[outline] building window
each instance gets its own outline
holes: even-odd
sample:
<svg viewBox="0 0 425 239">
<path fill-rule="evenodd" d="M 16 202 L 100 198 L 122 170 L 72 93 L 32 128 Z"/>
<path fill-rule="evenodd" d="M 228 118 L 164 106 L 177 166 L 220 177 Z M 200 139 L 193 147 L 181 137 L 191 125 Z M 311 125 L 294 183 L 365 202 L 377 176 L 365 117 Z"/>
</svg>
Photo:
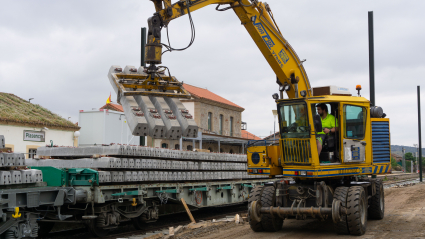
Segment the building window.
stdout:
<svg viewBox="0 0 425 239">
<path fill-rule="evenodd" d="M 192 145 L 188 145 L 187 148 L 188 151 L 192 151 L 193 150 L 193 146 Z"/>
<path fill-rule="evenodd" d="M 220 114 L 219 119 L 219 134 L 222 135 L 223 135 L 223 116 L 224 115 Z"/>
<path fill-rule="evenodd" d="M 208 112 L 208 131 L 212 131 L 212 113 L 210 112 Z"/>
<path fill-rule="evenodd" d="M 175 144 L 175 148 L 176 150 L 180 150 L 180 145 L 179 144 Z"/>
<path fill-rule="evenodd" d="M 161 147 L 164 148 L 168 148 L 168 144 L 164 143 L 163 143 Z"/>
<path fill-rule="evenodd" d="M 36 155 L 37 149 L 29 149 L 29 154 L 28 158 L 30 158 L 34 159 Z"/>
<path fill-rule="evenodd" d="M 233 136 L 233 117 L 230 117 L 230 136 Z"/>
</svg>

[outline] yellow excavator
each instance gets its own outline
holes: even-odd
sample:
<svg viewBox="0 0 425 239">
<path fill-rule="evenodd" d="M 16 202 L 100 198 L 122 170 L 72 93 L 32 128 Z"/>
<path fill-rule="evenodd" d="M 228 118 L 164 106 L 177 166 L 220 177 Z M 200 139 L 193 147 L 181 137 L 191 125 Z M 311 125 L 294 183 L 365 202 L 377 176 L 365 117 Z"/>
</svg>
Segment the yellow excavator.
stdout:
<svg viewBox="0 0 425 239">
<path fill-rule="evenodd" d="M 254 175 L 269 175 L 273 182 L 269 185 L 259 186 L 252 189 L 249 200 L 248 219 L 253 231 L 279 231 L 282 227 L 284 219 L 292 219 L 303 220 L 307 218 L 332 219 L 339 234 L 364 235 L 368 219 L 382 219 L 384 215 L 384 191 L 382 181 L 375 176 L 391 172 L 389 119 L 385 115 L 380 107 L 371 107 L 370 101 L 360 96 L 361 86 L 355 86 L 359 94 L 353 96 L 347 87 L 329 86 L 312 88 L 302 62 L 291 46 L 282 35 L 275 21 L 269 5 L 256 0 L 180 0 L 173 3 L 169 0 L 151 0 L 155 6 L 156 12 L 148 20 L 148 39 L 145 49 L 145 63 L 149 65 L 145 69 L 145 75 L 136 77 L 122 75 L 123 80 L 116 81 L 122 95 L 142 95 L 184 98 L 190 97 L 179 81 L 169 73 L 168 68 L 160 65 L 162 54 L 167 51 L 183 50 L 174 48 L 161 42 L 161 30 L 173 20 L 187 14 L 193 27 L 191 12 L 215 3 L 217 11 L 233 10 L 258 47 L 276 75 L 280 94 L 276 93 L 273 97 L 276 102 L 279 121 L 279 136 L 277 141 L 262 140 L 249 142 L 247 149 L 248 173 Z M 277 174 L 285 177 L 276 179 Z M 284 91 L 289 98 L 284 99 Z"/>
</svg>

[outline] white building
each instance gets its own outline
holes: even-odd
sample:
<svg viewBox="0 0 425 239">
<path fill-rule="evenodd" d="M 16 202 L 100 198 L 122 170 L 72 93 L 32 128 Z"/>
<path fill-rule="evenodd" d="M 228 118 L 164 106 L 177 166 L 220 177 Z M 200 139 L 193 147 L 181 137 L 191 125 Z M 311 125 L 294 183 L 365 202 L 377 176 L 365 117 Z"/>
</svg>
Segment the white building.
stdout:
<svg viewBox="0 0 425 239">
<path fill-rule="evenodd" d="M 53 113 L 37 104 L 33 104 L 14 95 L 9 93 L 0 93 L 0 134 L 5 136 L 6 150 L 22 153 L 26 153 L 26 157 L 33 157 L 38 147 L 50 144 L 61 146 L 76 146 L 78 133 L 74 133 L 81 128 L 73 123 Z"/>
<path fill-rule="evenodd" d="M 140 136 L 133 136 L 130 130 L 121 105 L 113 104 L 112 103 L 106 105 L 99 109 L 91 110 L 80 110 L 79 116 L 80 136 L 77 144 L 81 147 L 114 143 L 115 144 L 121 144 L 140 145 Z"/>
</svg>

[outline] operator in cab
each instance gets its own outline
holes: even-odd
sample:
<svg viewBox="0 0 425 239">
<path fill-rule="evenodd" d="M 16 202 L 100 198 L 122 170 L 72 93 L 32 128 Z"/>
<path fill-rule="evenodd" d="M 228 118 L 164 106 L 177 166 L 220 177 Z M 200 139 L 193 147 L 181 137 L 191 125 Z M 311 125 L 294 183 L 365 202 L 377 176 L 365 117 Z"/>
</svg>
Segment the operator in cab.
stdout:
<svg viewBox="0 0 425 239">
<path fill-rule="evenodd" d="M 338 129 L 338 123 L 333 115 L 329 114 L 327 105 L 323 103 L 320 103 L 316 105 L 317 112 L 320 116 L 321 117 L 322 127 L 323 131 L 316 134 L 317 147 L 319 157 L 322 150 L 323 143 L 327 135 L 328 135 L 337 131 Z"/>
</svg>

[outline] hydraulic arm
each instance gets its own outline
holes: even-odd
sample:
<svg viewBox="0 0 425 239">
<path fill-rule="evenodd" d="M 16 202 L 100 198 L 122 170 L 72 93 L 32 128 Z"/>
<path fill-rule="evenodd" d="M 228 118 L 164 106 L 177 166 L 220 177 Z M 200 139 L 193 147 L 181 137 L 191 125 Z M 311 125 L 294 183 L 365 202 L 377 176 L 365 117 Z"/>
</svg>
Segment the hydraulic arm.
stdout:
<svg viewBox="0 0 425 239">
<path fill-rule="evenodd" d="M 172 20 L 184 15 L 188 14 L 191 19 L 191 12 L 212 4 L 218 4 L 216 10 L 223 11 L 233 9 L 236 14 L 262 53 L 277 76 L 277 83 L 281 86 L 281 90 L 285 90 L 289 98 L 298 98 L 299 95 L 306 96 L 312 96 L 311 86 L 301 61 L 289 43 L 284 38 L 274 20 L 273 15 L 268 4 L 260 2 L 256 0 L 181 0 L 171 4 L 171 0 L 151 0 L 155 3 L 156 13 L 148 19 L 148 42 L 146 46 L 145 61 L 149 66 L 147 70 L 148 78 L 153 81 L 159 80 L 158 69 L 158 65 L 162 63 L 161 59 L 163 52 L 163 47 L 170 51 L 174 50 L 171 47 L 161 43 L 161 28 L 166 27 Z M 164 91 L 169 89 L 163 87 Z"/>
</svg>

